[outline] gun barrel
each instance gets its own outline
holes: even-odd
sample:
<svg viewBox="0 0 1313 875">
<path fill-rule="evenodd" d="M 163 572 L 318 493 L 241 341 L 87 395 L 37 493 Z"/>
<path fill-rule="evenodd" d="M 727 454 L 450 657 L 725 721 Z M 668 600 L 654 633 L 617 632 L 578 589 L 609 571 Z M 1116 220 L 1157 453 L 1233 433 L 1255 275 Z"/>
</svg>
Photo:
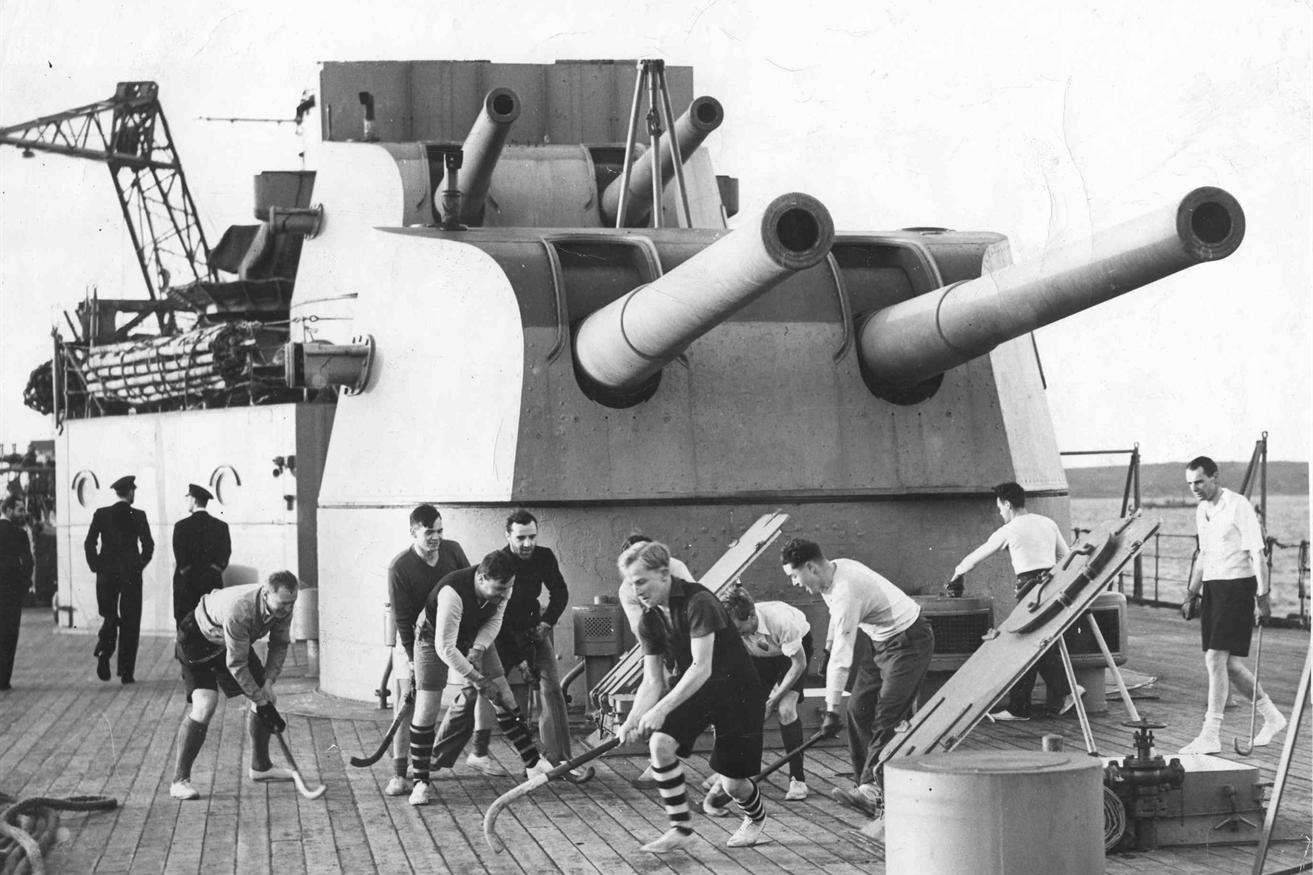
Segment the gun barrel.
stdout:
<svg viewBox="0 0 1313 875">
<path fill-rule="evenodd" d="M 477 225 L 482 223 L 487 191 L 493 171 L 509 135 L 511 126 L 521 113 L 521 102 L 517 93 L 510 88 L 500 87 L 488 92 L 483 101 L 483 106 L 463 144 L 462 170 L 457 176 L 458 188 L 461 193 L 460 221 L 466 224 Z"/>
<path fill-rule="evenodd" d="M 797 271 L 810 267 L 825 259 L 834 238 L 833 220 L 824 205 L 808 194 L 792 193 L 776 197 L 763 211 L 655 281 L 634 290 L 585 318 L 575 335 L 576 364 L 583 374 L 604 390 L 619 393 L 632 392 L 684 350 L 694 340 Z"/>
<path fill-rule="evenodd" d="M 879 310 L 861 327 L 858 350 L 869 375 L 880 384 L 897 387 L 912 386 L 986 353 L 1002 343 L 1194 265 L 1227 257 L 1242 243 L 1245 227 L 1244 212 L 1235 198 L 1218 187 L 1197 188 L 1171 206 L 1114 227 L 1079 242 L 1053 249 L 1036 261 L 1004 267 L 971 280 L 956 283 Z"/>
<path fill-rule="evenodd" d="M 695 99 L 688 108 L 672 125 L 672 134 L 677 139 L 682 159 L 686 162 L 709 134 L 720 126 L 724 117 L 723 107 L 714 97 L 702 96 Z M 630 175 L 625 224 L 629 226 L 641 225 L 648 219 L 652 206 L 652 185 L 653 165 L 656 157 L 650 149 L 635 161 Z M 624 180 L 623 175 L 611 183 L 603 193 L 601 201 L 602 217 L 607 224 L 615 225 Z M 660 150 L 660 173 L 663 188 L 674 177 L 674 161 L 668 145 L 664 145 Z"/>
</svg>

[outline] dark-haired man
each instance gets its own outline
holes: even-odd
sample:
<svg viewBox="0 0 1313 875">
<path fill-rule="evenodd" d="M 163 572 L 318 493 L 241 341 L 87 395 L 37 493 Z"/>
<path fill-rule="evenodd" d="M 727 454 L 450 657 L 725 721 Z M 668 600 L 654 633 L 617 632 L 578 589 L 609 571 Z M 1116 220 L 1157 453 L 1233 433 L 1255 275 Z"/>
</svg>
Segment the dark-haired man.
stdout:
<svg viewBox="0 0 1313 875">
<path fill-rule="evenodd" d="M 761 769 L 765 694 L 739 633 L 721 601 L 703 586 L 671 576 L 669 549 L 657 541 L 631 545 L 617 558 L 618 569 L 645 609 L 638 632 L 644 655 L 644 674 L 630 714 L 616 734 L 628 744 L 648 736 L 651 763 L 671 828 L 641 849 L 659 854 L 692 847 L 694 840 L 680 754 L 687 756 L 694 741 L 709 725 L 715 728 L 715 739 L 709 767 L 722 777 L 722 785 L 742 810 L 744 819 L 726 844 L 730 847 L 752 846 L 760 842 L 766 818 L 762 796 L 751 777 Z M 679 680 L 666 691 L 665 660 L 675 662 Z"/>
<path fill-rule="evenodd" d="M 557 763 L 571 758 L 571 742 L 566 705 L 561 687 L 553 639 L 554 626 L 568 605 L 569 593 L 554 552 L 538 543 L 538 519 L 527 510 L 517 509 L 507 517 L 505 525 L 506 546 L 502 551 L 510 561 L 515 579 L 495 645 L 503 666 L 526 665 L 530 681 L 538 685 L 540 699 L 539 739 L 546 757 Z M 545 587 L 548 595 L 548 605 L 543 609 L 539 600 Z"/>
<path fill-rule="evenodd" d="M 195 609 L 179 621 L 177 657 L 181 663 L 190 707 L 179 728 L 176 743 L 176 769 L 169 795 L 180 800 L 192 800 L 201 795 L 191 783 L 191 767 L 203 744 L 222 691 L 228 699 L 242 694 L 251 702 L 246 724 L 252 743 L 249 777 L 257 782 L 291 780 L 288 770 L 273 768 L 269 755 L 270 734 L 283 731 L 287 725 L 275 707 L 274 685 L 280 676 L 290 641 L 290 625 L 298 590 L 298 579 L 289 570 L 272 573 L 265 583 L 217 589 L 202 596 Z M 267 662 L 262 664 L 251 645 L 268 635 Z"/>
<path fill-rule="evenodd" d="M 428 503 L 414 507 L 409 516 L 410 546 L 391 560 L 388 572 L 389 603 L 396 629 L 396 644 L 394 650 L 394 676 L 398 678 L 400 688 L 394 700 L 394 709 L 400 712 L 414 687 L 413 662 L 416 622 L 434 588 L 447 574 L 470 565 L 461 545 L 455 540 L 444 538 L 444 522 L 437 509 Z M 392 746 L 394 774 L 383 791 L 390 796 L 408 795 L 414 787 L 406 776 L 409 745 L 409 728 L 403 724 L 393 738 Z M 479 767 L 483 761 L 496 772 L 504 774 L 487 755 L 489 729 L 480 728 L 476 731 L 475 754 L 482 752 L 482 757 L 471 756 L 469 761 Z"/>
<path fill-rule="evenodd" d="M 792 583 L 822 597 L 831 613 L 827 639 L 830 655 L 826 672 L 825 710 L 821 730 L 836 736 L 840 727 L 838 712 L 851 667 L 857 670 L 846 713 L 855 788 L 835 788 L 832 798 L 875 816 L 883 807 L 882 774 L 875 768 L 884 747 L 892 738 L 898 723 L 909 715 L 918 689 L 934 651 L 934 634 L 916 602 L 875 571 L 851 559 L 826 559 L 818 543 L 795 537 L 782 546 L 781 567 Z"/>
<path fill-rule="evenodd" d="M 23 603 L 32 583 L 33 557 L 30 540 L 23 526 L 24 509 L 20 498 L 11 495 L 6 497 L 0 505 L 0 692 L 9 690 L 21 623 Z"/>
<path fill-rule="evenodd" d="M 189 484 L 186 497 L 189 516 L 175 523 L 172 540 L 175 565 L 173 580 L 173 604 L 175 623 L 194 610 L 203 594 L 223 587 L 222 572 L 228 566 L 231 554 L 231 541 L 228 523 L 209 515 L 207 507 L 213 496 L 208 490 L 196 484 Z"/>
<path fill-rule="evenodd" d="M 142 604 L 143 570 L 153 556 L 154 542 L 145 512 L 131 506 L 136 494 L 135 476 L 129 475 L 120 478 L 110 485 L 118 498 L 116 504 L 96 509 L 84 545 L 87 564 L 96 575 L 97 604 L 102 623 L 94 653 L 97 659 L 97 675 L 103 682 L 110 679 L 109 659 L 118 647 L 117 672 L 123 684 L 134 683 Z"/>
<path fill-rule="evenodd" d="M 539 755 L 513 697 L 494 644 L 515 579 L 511 559 L 501 550 L 487 554 L 476 568 L 461 569 L 445 576 L 431 593 L 419 620 L 414 648 L 413 668 L 417 689 L 414 713 L 410 729 L 412 769 L 416 781 L 409 800 L 412 805 L 430 804 L 436 798 L 429 779 L 431 760 L 436 768 L 451 767 L 468 740 L 472 728 L 475 690 L 495 708 L 497 723 L 518 752 L 529 776 L 549 772 L 553 765 Z M 453 674 L 465 687 L 447 711 L 435 746 L 434 725 L 443 690 Z"/>
<path fill-rule="evenodd" d="M 1211 754 L 1221 752 L 1220 730 L 1231 683 L 1254 702 L 1265 721 L 1252 742 L 1255 747 L 1267 745 L 1286 728 L 1287 722 L 1242 661 L 1248 654 L 1256 608 L 1260 622 L 1270 616 L 1270 583 L 1264 576 L 1264 539 L 1255 513 L 1247 498 L 1219 485 L 1217 464 L 1207 456 L 1198 456 L 1186 465 L 1187 483 L 1198 503 L 1196 513 L 1199 553 L 1188 584 L 1187 605 L 1200 598 L 1199 613 L 1204 660 L 1208 675 L 1207 709 L 1200 734 L 1179 752 L 1187 754 Z"/>
<path fill-rule="evenodd" d="M 946 588 L 950 595 L 961 596 L 964 589 L 963 577 L 980 562 L 1001 550 L 1007 550 L 1016 576 L 1015 597 L 1019 600 L 1049 575 L 1053 566 L 1067 556 L 1070 549 L 1057 524 L 1049 518 L 1027 510 L 1025 491 L 1015 481 L 996 485 L 993 490 L 997 510 L 1004 523 L 987 540 L 958 563 Z M 1006 709 L 990 713 L 990 719 L 1002 721 L 1026 721 L 1032 717 L 1032 695 L 1037 674 L 1044 678 L 1050 710 L 1062 714 L 1074 707 L 1076 697 L 1084 693 L 1084 688 L 1078 686 L 1076 694 L 1072 694 L 1059 654 L 1052 648 L 1012 686 Z"/>
</svg>

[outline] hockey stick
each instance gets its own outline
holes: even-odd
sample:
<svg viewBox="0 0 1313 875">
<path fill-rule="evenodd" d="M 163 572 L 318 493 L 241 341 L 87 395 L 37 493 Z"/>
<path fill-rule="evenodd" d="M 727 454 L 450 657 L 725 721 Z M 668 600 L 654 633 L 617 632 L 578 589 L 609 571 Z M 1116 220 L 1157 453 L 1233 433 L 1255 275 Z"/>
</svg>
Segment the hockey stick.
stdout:
<svg viewBox="0 0 1313 875">
<path fill-rule="evenodd" d="M 362 768 L 371 766 L 380 760 L 387 751 L 400 727 L 409 719 L 413 712 L 414 702 L 413 694 L 408 693 L 403 701 L 402 707 L 397 713 L 378 747 L 371 755 L 364 757 L 351 756 L 349 761 L 352 766 Z"/>
<path fill-rule="evenodd" d="M 819 731 L 793 750 L 784 754 L 752 778 L 754 783 L 762 781 L 784 766 L 795 756 L 802 753 L 829 736 Z M 719 808 L 731 801 L 731 797 L 718 782 L 709 793 L 712 804 Z"/>
<path fill-rule="evenodd" d="M 1257 696 L 1256 693 L 1252 698 L 1248 740 L 1244 745 L 1238 737 L 1233 740 L 1233 746 L 1236 753 L 1241 756 L 1250 756 L 1253 751 L 1253 742 L 1257 717 Z M 1258 626 L 1254 672 L 1254 687 L 1255 693 L 1259 687 L 1259 674 L 1261 667 L 1261 662 L 1263 627 L 1261 621 Z"/>
<path fill-rule="evenodd" d="M 497 834 L 495 828 L 496 821 L 502 810 L 511 802 L 553 779 L 564 776 L 574 769 L 602 755 L 619 746 L 621 740 L 617 736 L 557 766 L 545 774 L 539 774 L 525 781 L 498 797 L 489 807 L 485 813 L 483 821 L 483 831 L 485 839 L 491 849 L 499 853 L 505 850 L 505 845 Z"/>
<path fill-rule="evenodd" d="M 275 735 L 289 765 L 293 781 L 299 793 L 307 799 L 316 799 L 323 795 L 326 790 L 325 786 L 321 785 L 311 790 L 305 783 L 290 749 L 283 736 L 283 732 L 277 732 Z"/>
</svg>

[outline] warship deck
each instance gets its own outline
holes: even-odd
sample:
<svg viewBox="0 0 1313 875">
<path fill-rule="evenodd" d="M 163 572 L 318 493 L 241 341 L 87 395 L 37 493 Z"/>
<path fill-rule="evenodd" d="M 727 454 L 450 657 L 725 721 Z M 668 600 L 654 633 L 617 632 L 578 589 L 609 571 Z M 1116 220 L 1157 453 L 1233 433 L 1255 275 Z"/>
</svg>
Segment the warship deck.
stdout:
<svg viewBox="0 0 1313 875">
<path fill-rule="evenodd" d="M 107 794 L 121 801 L 117 811 L 61 816 L 67 832 L 47 855 L 48 871 L 76 873 L 498 872 L 626 873 L 631 872 L 885 872 L 882 847 L 855 832 L 864 819 L 828 800 L 830 787 L 848 784 L 845 749 L 835 746 L 808 753 L 809 800 L 784 805 L 779 784 L 767 789 L 770 844 L 732 851 L 723 847 L 738 818 L 710 819 L 695 813 L 694 825 L 705 839 L 693 853 L 658 857 L 637 853 L 637 846 L 664 830 L 664 815 L 654 793 L 635 790 L 627 782 L 645 766 L 636 756 L 598 760 L 598 776 L 583 787 L 554 782 L 509 806 L 498 822 L 509 853 L 489 852 L 481 835 L 481 811 L 516 780 L 483 778 L 462 766 L 436 781 L 440 802 L 422 809 L 381 793 L 391 769 L 387 757 L 371 769 L 350 768 L 348 757 L 372 751 L 384 730 L 388 715 L 357 703 L 337 702 L 309 691 L 303 651 L 285 673 L 290 742 L 310 782 L 322 781 L 329 790 L 319 801 L 305 801 L 289 784 L 258 786 L 245 779 L 247 741 L 238 704 L 231 703 L 216 717 L 192 776 L 203 798 L 180 804 L 169 797 L 175 731 L 185 705 L 169 638 L 143 637 L 135 686 L 95 680 L 91 636 L 53 632 L 46 612 L 26 612 L 12 692 L 0 694 L 0 791 L 16 797 Z M 1142 712 L 1169 725 L 1156 734 L 1161 752 L 1173 751 L 1194 736 L 1202 713 L 1205 685 L 1195 624 L 1185 625 L 1170 611 L 1131 607 L 1129 669 L 1159 678 L 1138 697 Z M 1301 731 L 1266 871 L 1295 866 L 1310 859 L 1311 761 L 1307 720 Z M 1108 857 L 1107 872 L 1248 872 L 1256 849 L 1250 844 L 1117 854 Z M 1309 641 L 1308 632 L 1269 628 L 1264 639 L 1263 682 L 1282 710 L 1289 711 Z M 1070 747 L 1082 744 L 1075 719 L 982 725 L 963 748 L 1034 750 L 1045 733 L 1062 732 Z M 1121 705 L 1113 701 L 1107 714 L 1091 719 L 1101 753 L 1123 755 L 1131 749 Z M 1279 742 L 1253 752 L 1265 780 L 1271 780 L 1282 749 Z M 1248 707 L 1228 711 L 1223 744 L 1248 727 Z M 517 762 L 511 747 L 494 739 L 493 754 L 509 770 Z M 706 756 L 691 758 L 690 785 L 707 774 Z"/>
</svg>

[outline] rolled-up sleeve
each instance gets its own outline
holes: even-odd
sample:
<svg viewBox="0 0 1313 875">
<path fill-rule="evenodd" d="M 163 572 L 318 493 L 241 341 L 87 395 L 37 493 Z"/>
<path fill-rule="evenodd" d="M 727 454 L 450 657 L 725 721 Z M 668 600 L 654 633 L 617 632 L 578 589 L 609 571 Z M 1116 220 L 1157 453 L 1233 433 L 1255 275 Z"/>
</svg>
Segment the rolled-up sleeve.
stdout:
<svg viewBox="0 0 1313 875">
<path fill-rule="evenodd" d="M 442 587 L 437 596 L 434 628 L 435 652 L 452 671 L 463 677 L 469 676 L 474 668 L 465 655 L 461 653 L 457 645 L 463 609 L 460 597 L 452 587 Z"/>
</svg>

